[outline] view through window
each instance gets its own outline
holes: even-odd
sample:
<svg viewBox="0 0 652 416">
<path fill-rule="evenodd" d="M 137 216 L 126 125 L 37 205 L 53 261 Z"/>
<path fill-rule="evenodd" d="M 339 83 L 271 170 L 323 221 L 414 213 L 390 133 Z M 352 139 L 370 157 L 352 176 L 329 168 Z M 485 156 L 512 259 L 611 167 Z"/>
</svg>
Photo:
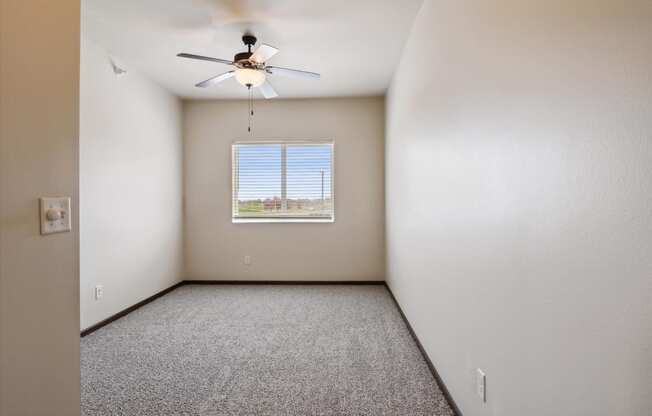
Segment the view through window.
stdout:
<svg viewBox="0 0 652 416">
<path fill-rule="evenodd" d="M 233 222 L 240 220 L 301 220 L 332 221 L 334 217 L 333 191 L 332 187 L 333 173 L 333 142 L 318 142 L 276 141 L 274 142 L 237 142 L 233 144 Z"/>
</svg>

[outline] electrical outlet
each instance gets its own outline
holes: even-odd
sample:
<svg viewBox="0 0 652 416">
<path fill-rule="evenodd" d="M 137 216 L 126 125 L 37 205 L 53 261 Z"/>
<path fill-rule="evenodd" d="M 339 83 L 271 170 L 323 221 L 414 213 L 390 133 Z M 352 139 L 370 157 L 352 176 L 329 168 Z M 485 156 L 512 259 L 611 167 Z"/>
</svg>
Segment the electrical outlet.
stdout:
<svg viewBox="0 0 652 416">
<path fill-rule="evenodd" d="M 486 376 L 483 370 L 479 369 L 476 369 L 476 394 L 481 398 L 483 402 L 486 402 Z"/>
<path fill-rule="evenodd" d="M 251 265 L 251 257 L 252 256 L 246 255 L 244 257 L 244 264 L 247 265 Z"/>
<path fill-rule="evenodd" d="M 95 288 L 95 300 L 100 300 L 103 296 L 103 286 L 101 285 L 97 285 Z"/>
</svg>

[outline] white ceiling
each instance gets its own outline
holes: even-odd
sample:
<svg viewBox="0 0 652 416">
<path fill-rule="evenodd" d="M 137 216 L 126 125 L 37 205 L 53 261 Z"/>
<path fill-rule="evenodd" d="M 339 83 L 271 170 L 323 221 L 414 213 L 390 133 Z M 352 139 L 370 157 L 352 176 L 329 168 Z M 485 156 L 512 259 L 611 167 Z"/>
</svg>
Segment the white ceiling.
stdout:
<svg viewBox="0 0 652 416">
<path fill-rule="evenodd" d="M 185 52 L 232 60 L 234 53 L 247 50 L 240 39 L 244 31 L 251 31 L 261 41 L 281 50 L 268 64 L 318 72 L 323 76 L 320 81 L 286 78 L 277 75 L 269 79 L 282 98 L 380 95 L 386 90 L 422 0 L 331 0 L 327 1 L 285 0 L 82 0 L 82 34 L 106 50 L 114 60 L 126 69 L 141 72 L 177 95 L 186 98 L 247 98 L 247 91 L 233 79 L 207 89 L 196 88 L 193 84 L 231 69 L 227 65 L 177 58 L 176 53 Z"/>
</svg>

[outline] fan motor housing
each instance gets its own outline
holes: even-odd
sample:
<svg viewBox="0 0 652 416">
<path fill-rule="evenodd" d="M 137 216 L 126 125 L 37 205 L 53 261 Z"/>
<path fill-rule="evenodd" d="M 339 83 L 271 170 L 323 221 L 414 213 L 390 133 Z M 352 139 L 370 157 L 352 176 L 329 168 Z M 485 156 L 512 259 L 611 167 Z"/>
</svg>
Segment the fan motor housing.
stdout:
<svg viewBox="0 0 652 416">
<path fill-rule="evenodd" d="M 242 61 L 248 61 L 252 54 L 251 52 L 240 52 L 242 53 L 237 53 L 234 57 L 233 61 L 236 63 L 242 63 Z"/>
<path fill-rule="evenodd" d="M 262 65 L 250 61 L 250 57 L 254 54 L 251 51 L 252 46 L 256 45 L 257 38 L 249 33 L 245 33 L 242 38 L 243 43 L 247 46 L 248 50 L 249 51 L 245 52 L 237 53 L 234 57 L 233 61 L 235 66 L 240 68 L 262 69 Z"/>
</svg>

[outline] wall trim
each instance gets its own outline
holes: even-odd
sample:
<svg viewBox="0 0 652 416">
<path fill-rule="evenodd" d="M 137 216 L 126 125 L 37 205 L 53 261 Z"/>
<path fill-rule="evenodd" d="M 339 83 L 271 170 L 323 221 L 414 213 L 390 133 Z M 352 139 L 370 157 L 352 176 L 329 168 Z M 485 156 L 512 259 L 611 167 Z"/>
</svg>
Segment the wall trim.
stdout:
<svg viewBox="0 0 652 416">
<path fill-rule="evenodd" d="M 263 284 L 272 285 L 384 285 L 385 281 L 375 281 L 377 280 L 363 281 L 307 281 L 285 280 L 184 280 L 183 284 L 206 285 L 259 285 Z"/>
<path fill-rule="evenodd" d="M 456 416 L 463 416 L 462 413 L 451 395 L 443 380 L 436 369 L 432 361 L 425 350 L 397 300 L 387 282 L 383 282 L 384 285 L 397 308 L 408 330 L 420 351 L 430 370 L 437 384 L 451 408 Z"/>
<path fill-rule="evenodd" d="M 118 319 L 149 303 L 158 298 L 170 292 L 183 285 L 184 285 L 184 281 L 181 281 L 137 303 L 127 308 L 122 310 L 111 316 L 81 331 L 80 337 L 84 337 Z"/>
<path fill-rule="evenodd" d="M 80 337 L 84 337 L 143 306 L 168 293 L 184 285 L 258 285 L 262 284 L 275 285 L 370 285 L 384 285 L 385 281 L 286 281 L 264 280 L 238 281 L 239 280 L 183 280 L 129 307 L 124 309 L 109 317 L 85 329 L 80 332 Z"/>
<path fill-rule="evenodd" d="M 380 285 L 384 286 L 394 303 L 411 336 L 414 340 L 437 384 L 451 408 L 456 416 L 463 416 L 455 402 L 420 341 L 386 281 L 286 281 L 264 280 L 238 281 L 240 280 L 183 280 L 97 323 L 81 331 L 80 336 L 84 337 L 118 319 L 182 286 L 189 285 L 258 285 L 262 284 L 273 285 Z"/>
</svg>

